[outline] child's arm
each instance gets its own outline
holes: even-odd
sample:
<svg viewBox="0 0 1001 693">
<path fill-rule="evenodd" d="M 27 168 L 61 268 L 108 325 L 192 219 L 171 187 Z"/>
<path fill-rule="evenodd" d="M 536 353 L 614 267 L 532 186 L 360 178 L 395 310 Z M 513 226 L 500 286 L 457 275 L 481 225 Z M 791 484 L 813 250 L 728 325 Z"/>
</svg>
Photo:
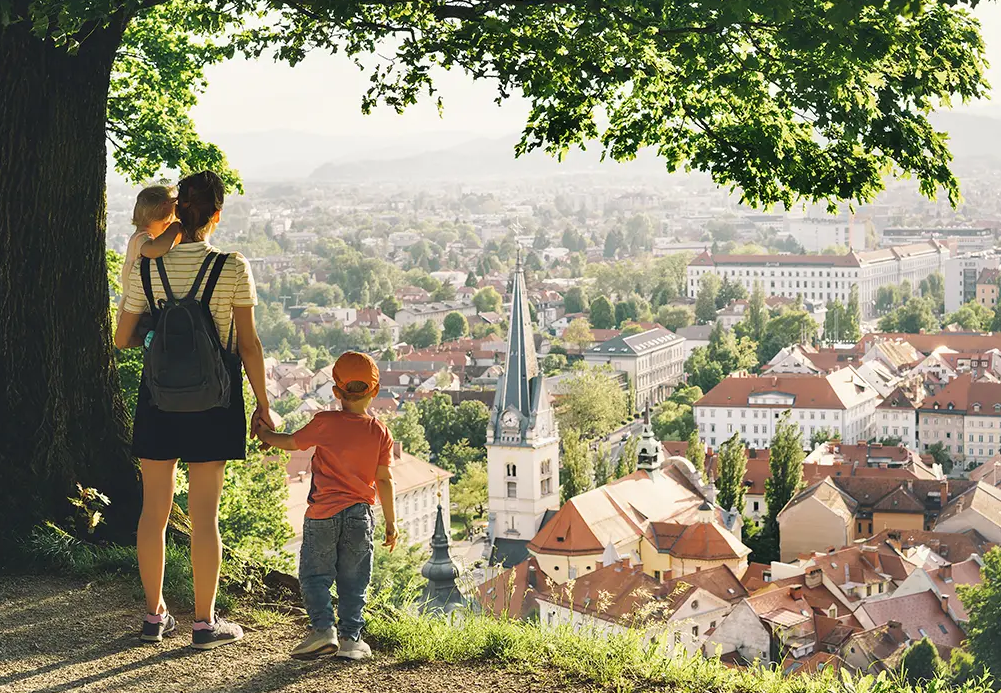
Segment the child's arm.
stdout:
<svg viewBox="0 0 1001 693">
<path fill-rule="evenodd" d="M 156 258 L 164 255 L 180 240 L 180 236 L 182 229 L 180 223 L 175 221 L 159 236 L 155 239 L 151 240 L 147 240 L 140 246 L 140 254 L 145 257 L 150 258 Z"/>
<path fill-rule="evenodd" d="M 299 449 L 295 442 L 293 434 L 281 433 L 276 432 L 263 423 L 260 423 L 257 433 L 258 438 L 267 445 L 289 451 L 294 451 Z"/>
<path fill-rule="evenodd" d="M 390 465 L 378 465 L 376 473 L 376 486 L 386 526 L 386 536 L 383 545 L 392 552 L 397 542 L 398 534 L 396 527 L 395 506 L 395 485 Z"/>
</svg>

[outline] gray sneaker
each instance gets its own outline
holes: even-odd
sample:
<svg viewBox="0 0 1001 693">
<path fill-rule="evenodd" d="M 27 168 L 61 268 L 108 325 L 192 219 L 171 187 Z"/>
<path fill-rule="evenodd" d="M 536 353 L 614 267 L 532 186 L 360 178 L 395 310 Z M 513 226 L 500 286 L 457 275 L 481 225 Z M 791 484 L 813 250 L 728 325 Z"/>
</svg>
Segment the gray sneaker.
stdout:
<svg viewBox="0 0 1001 693">
<path fill-rule="evenodd" d="M 372 657 L 372 652 L 370 646 L 361 639 L 354 639 L 341 637 L 339 641 L 339 648 L 337 652 L 337 657 L 355 660 L 367 659 Z"/>
<path fill-rule="evenodd" d="M 237 624 L 229 622 L 217 616 L 211 625 L 203 621 L 196 621 L 192 630 L 192 648 L 202 650 L 208 650 L 241 640 L 245 636 L 242 628 Z"/>
<path fill-rule="evenodd" d="M 332 627 L 324 630 L 312 630 L 309 634 L 300 644 L 295 647 L 291 653 L 292 658 L 306 660 L 337 653 L 338 649 L 338 639 Z"/>
<path fill-rule="evenodd" d="M 140 639 L 145 642 L 161 642 L 165 636 L 169 637 L 176 631 L 176 622 L 173 616 L 168 613 L 161 616 L 151 614 L 146 616 L 143 622 Z"/>
</svg>

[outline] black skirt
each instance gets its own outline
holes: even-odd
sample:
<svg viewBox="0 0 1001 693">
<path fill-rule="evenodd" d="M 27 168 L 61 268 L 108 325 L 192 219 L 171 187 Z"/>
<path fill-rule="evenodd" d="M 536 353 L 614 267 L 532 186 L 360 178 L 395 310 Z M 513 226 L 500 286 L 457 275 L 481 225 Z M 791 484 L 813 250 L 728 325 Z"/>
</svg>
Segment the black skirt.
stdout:
<svg viewBox="0 0 1001 693">
<path fill-rule="evenodd" d="M 143 378 L 139 388 L 133 428 L 132 455 L 141 459 L 160 460 L 180 459 L 187 463 L 234 460 L 244 460 L 246 456 L 247 423 L 244 405 L 242 367 L 239 356 L 230 357 L 231 393 L 229 408 L 219 407 L 203 412 L 164 412 L 152 406 L 150 393 Z"/>
</svg>

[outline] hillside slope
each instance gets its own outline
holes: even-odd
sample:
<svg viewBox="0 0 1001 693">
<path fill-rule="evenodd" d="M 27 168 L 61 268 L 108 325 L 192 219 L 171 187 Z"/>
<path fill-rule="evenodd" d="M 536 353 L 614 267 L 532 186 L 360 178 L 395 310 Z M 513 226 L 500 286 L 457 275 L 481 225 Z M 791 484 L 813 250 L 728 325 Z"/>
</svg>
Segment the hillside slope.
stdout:
<svg viewBox="0 0 1001 693">
<path fill-rule="evenodd" d="M 568 688 L 535 675 L 517 674 L 484 665 L 404 665 L 380 654 L 370 663 L 347 663 L 330 658 L 313 662 L 296 662 L 287 655 L 305 631 L 301 625 L 280 625 L 248 633 L 244 642 L 209 652 L 197 652 L 184 646 L 190 641 L 190 615 L 178 614 L 181 634 L 158 646 L 140 644 L 136 635 L 143 606 L 140 598 L 120 582 L 85 583 L 33 576 L 13 578 L 0 576 L 0 691 L 7 693 L 60 693 L 72 691 L 113 691 L 123 693 L 159 691 L 258 693 L 269 691 L 336 691 L 340 693 L 383 693 L 413 691 L 424 693 L 470 693 L 487 690 L 497 693 L 534 690 L 573 691 L 586 689 Z"/>
</svg>

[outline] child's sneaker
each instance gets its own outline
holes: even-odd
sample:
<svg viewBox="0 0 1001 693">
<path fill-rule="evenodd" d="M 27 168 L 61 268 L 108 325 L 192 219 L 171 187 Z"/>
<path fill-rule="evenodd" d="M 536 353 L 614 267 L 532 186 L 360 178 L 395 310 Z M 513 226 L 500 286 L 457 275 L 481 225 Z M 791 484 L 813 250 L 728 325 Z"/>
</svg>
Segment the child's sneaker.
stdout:
<svg viewBox="0 0 1001 693">
<path fill-rule="evenodd" d="M 298 645 L 292 650 L 291 657 L 297 659 L 314 659 L 326 655 L 337 653 L 338 649 L 338 639 L 332 627 L 327 629 L 318 631 L 314 630 Z"/>
<path fill-rule="evenodd" d="M 372 652 L 369 645 L 359 638 L 357 639 L 346 638 L 342 637 L 339 642 L 339 648 L 337 652 L 337 657 L 358 660 L 367 659 L 372 657 Z"/>
<path fill-rule="evenodd" d="M 151 614 L 147 614 L 143 622 L 140 639 L 145 642 L 161 642 L 164 636 L 170 636 L 176 631 L 176 622 L 173 616 L 168 613 L 163 615 Z"/>
<path fill-rule="evenodd" d="M 202 621 L 196 621 L 192 627 L 192 647 L 201 650 L 208 650 L 241 640 L 245 636 L 242 628 L 237 624 L 229 622 L 217 616 L 212 624 Z"/>
</svg>

